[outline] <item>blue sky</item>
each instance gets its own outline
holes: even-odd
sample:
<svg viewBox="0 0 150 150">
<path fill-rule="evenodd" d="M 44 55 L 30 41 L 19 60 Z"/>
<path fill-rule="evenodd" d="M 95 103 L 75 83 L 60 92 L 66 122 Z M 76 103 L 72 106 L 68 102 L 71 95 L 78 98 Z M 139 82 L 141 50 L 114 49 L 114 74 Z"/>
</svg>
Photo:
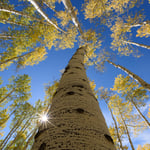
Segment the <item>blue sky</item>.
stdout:
<svg viewBox="0 0 150 150">
<path fill-rule="evenodd" d="M 55 51 L 53 48 L 49 51 L 46 59 L 37 65 L 32 66 L 28 66 L 24 69 L 22 69 L 18 71 L 16 71 L 15 65 L 13 65 L 6 70 L 0 73 L 4 81 L 4 85 L 8 83 L 8 79 L 13 75 L 22 74 L 28 74 L 31 78 L 32 97 L 30 101 L 33 105 L 37 99 L 44 99 L 44 85 L 50 82 L 51 84 L 55 79 L 60 79 L 61 75 L 60 71 L 66 67 L 70 58 L 71 58 L 74 53 L 78 47 L 78 44 L 75 44 L 75 47 L 72 49 L 68 49 Z M 124 56 L 120 57 L 116 55 L 116 63 L 121 65 L 127 68 L 139 76 L 147 82 L 150 83 L 150 51 L 147 49 L 142 48 L 138 48 L 139 50 L 143 55 L 143 56 L 139 58 L 132 57 L 132 56 L 128 57 Z M 109 64 L 106 64 L 106 67 L 104 73 L 102 73 L 96 70 L 93 66 L 88 68 L 87 71 L 87 75 L 90 79 L 95 81 L 96 85 L 96 89 L 102 86 L 106 88 L 110 88 L 113 86 L 115 77 L 119 74 L 127 75 L 122 71 Z M 145 144 L 148 142 L 150 143 L 148 139 L 150 139 L 150 129 L 141 134 L 139 137 L 133 139 L 136 148 L 138 144 Z M 107 123 L 111 125 L 111 121 L 110 114 L 107 109 L 107 107 L 101 101 L 100 106 L 105 117 Z M 83 28 L 87 29 L 91 27 L 94 28 L 93 24 L 91 25 L 88 20 L 82 20 L 84 19 L 82 14 L 77 17 L 82 24 Z M 78 9 L 80 9 L 83 2 L 83 0 L 75 0 L 77 1 L 72 0 L 72 5 L 76 7 Z M 149 7 L 150 9 L 150 4 L 149 6 L 146 0 L 144 0 L 145 4 L 141 6 L 145 9 L 145 10 L 148 15 L 150 12 Z M 145 44 L 150 45 L 150 38 L 145 40 L 143 38 L 142 40 Z M 146 116 L 148 106 L 147 108 L 143 108 L 143 112 Z M 140 41 L 137 37 L 136 40 L 140 42 L 141 40 Z M 104 45 L 105 45 L 109 44 L 107 41 L 107 44 L 105 42 Z M 150 19 L 149 15 L 146 19 Z M 107 31 L 107 35 L 109 32 L 111 31 Z M 79 10 L 79 14 L 81 13 Z M 110 39 L 107 40 L 110 41 Z"/>
</svg>

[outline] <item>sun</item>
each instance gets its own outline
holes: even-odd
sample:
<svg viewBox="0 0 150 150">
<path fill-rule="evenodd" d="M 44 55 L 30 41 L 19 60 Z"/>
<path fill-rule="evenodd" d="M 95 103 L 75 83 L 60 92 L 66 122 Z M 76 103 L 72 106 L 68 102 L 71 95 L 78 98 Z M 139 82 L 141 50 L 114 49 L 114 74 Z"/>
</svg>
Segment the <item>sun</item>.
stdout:
<svg viewBox="0 0 150 150">
<path fill-rule="evenodd" d="M 43 114 L 39 114 L 39 120 L 42 122 L 48 122 L 48 120 L 49 118 L 47 113 L 41 113 Z"/>
<path fill-rule="evenodd" d="M 43 122 L 47 122 L 48 120 L 48 116 L 46 114 L 42 114 L 44 115 L 41 115 L 40 120 Z"/>
<path fill-rule="evenodd" d="M 52 124 L 50 125 L 55 126 L 51 121 L 52 117 L 50 114 L 51 113 L 43 112 L 41 113 L 37 113 L 37 119 L 39 123 L 39 125 L 43 125 L 41 126 L 45 128 L 49 125 L 47 124 Z"/>
</svg>

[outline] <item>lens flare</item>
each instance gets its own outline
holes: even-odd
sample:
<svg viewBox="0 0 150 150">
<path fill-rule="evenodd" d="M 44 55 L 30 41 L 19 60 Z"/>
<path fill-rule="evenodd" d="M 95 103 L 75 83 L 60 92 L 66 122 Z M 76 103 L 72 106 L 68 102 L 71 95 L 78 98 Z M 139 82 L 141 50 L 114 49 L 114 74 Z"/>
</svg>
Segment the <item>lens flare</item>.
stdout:
<svg viewBox="0 0 150 150">
<path fill-rule="evenodd" d="M 41 112 L 43 113 L 37 113 L 37 118 L 36 118 L 39 124 L 38 125 L 44 128 L 48 128 L 47 127 L 50 123 L 52 126 L 56 126 L 51 122 L 52 118 L 52 114 L 51 116 L 50 113 L 46 112 Z"/>
<path fill-rule="evenodd" d="M 48 121 L 48 116 L 46 114 L 42 114 L 44 115 L 41 115 L 40 119 L 43 123 L 44 122 Z"/>
</svg>

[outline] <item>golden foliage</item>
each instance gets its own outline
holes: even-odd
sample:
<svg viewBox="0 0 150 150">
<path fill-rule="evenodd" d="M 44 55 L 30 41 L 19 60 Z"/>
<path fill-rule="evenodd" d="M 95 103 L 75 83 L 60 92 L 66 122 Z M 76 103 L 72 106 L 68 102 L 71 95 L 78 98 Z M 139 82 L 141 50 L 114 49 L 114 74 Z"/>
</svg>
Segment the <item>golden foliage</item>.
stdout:
<svg viewBox="0 0 150 150">
<path fill-rule="evenodd" d="M 68 24 L 71 19 L 71 17 L 67 11 L 60 11 L 56 13 L 57 16 L 60 20 L 61 18 L 61 25 L 64 26 L 68 25 Z"/>
<path fill-rule="evenodd" d="M 137 29 L 137 33 L 136 36 L 139 37 L 149 37 L 150 33 L 150 28 L 149 21 L 147 21 L 143 22 L 144 17 L 143 16 L 141 13 L 137 14 L 134 15 L 136 16 L 129 15 L 128 17 L 117 17 L 115 22 L 114 23 L 111 28 L 112 33 L 111 36 L 113 40 L 111 44 L 112 46 L 110 47 L 114 50 L 117 50 L 119 54 L 127 56 L 131 54 L 134 54 L 134 56 L 139 57 L 141 56 L 138 54 L 138 50 L 133 47 L 133 45 L 140 46 L 141 46 L 140 44 L 132 42 L 129 40 L 132 36 L 133 27 Z M 136 28 L 139 27 L 140 25 L 140 28 Z M 146 46 L 145 47 L 146 49 Z"/>
<path fill-rule="evenodd" d="M 0 60 L 0 70 L 3 70 L 8 68 L 11 64 L 16 63 L 17 63 L 18 68 L 20 66 L 33 65 L 45 59 L 46 51 L 46 50 L 40 48 L 43 45 L 49 49 L 51 49 L 53 45 L 54 46 L 58 49 L 72 48 L 73 47 L 75 42 L 76 42 L 76 36 L 78 33 L 76 28 L 70 25 L 69 26 L 69 27 L 65 33 L 63 33 L 58 30 L 53 26 L 43 20 L 37 13 L 36 9 L 31 5 L 31 6 L 23 8 L 19 13 L 19 15 L 12 14 L 7 12 L 0 11 L 1 16 L 0 19 L 2 23 L 7 23 L 11 22 L 13 28 L 9 28 L 7 32 L 3 35 L 9 35 L 10 39 L 6 39 L 7 43 L 6 50 L 1 53 Z M 71 19 L 70 15 L 65 11 L 61 11 L 56 14 L 63 21 L 61 22 L 63 26 L 67 25 Z M 55 7 L 55 2 L 58 0 L 45 0 L 44 2 L 49 5 L 53 8 Z M 39 49 L 41 49 L 41 52 L 37 50 L 36 49 L 33 53 L 31 50 L 36 48 L 40 43 Z M 55 24 L 56 26 L 58 22 L 54 19 L 52 19 Z M 8 7 L 8 12 L 10 8 L 11 7 Z M 77 14 L 77 11 L 74 12 Z"/>
<path fill-rule="evenodd" d="M 128 44 L 125 41 L 126 37 L 126 33 L 130 33 L 129 32 L 131 33 L 131 29 L 130 26 L 125 26 L 125 25 L 122 19 L 121 18 L 117 18 L 116 22 L 115 23 L 111 28 L 112 33 L 111 36 L 113 39 L 113 40 L 111 44 L 112 46 L 110 47 L 114 50 L 117 50 L 119 54 L 127 56 L 132 53 L 133 53 L 133 50 L 129 48 Z"/>
<path fill-rule="evenodd" d="M 97 59 L 96 60 L 96 67 L 99 71 L 104 72 L 104 70 L 105 66 L 104 66 L 106 61 L 108 61 L 110 57 L 110 53 L 106 51 L 103 49 L 102 49 L 98 55 Z"/>
<path fill-rule="evenodd" d="M 137 146 L 139 147 L 135 150 L 150 150 L 150 144 L 144 144 L 143 146 L 139 145 Z"/>
<path fill-rule="evenodd" d="M 6 122 L 9 116 L 8 112 L 8 108 L 6 109 L 0 110 L 0 130 L 3 130 L 6 126 Z"/>
<path fill-rule="evenodd" d="M 58 31 L 53 27 L 47 27 L 47 29 L 44 29 L 44 33 L 45 32 L 43 36 L 44 37 L 43 42 L 48 49 L 50 50 L 52 47 L 52 46 L 56 46 L 54 44 L 57 39 L 59 35 L 58 36 Z"/>
<path fill-rule="evenodd" d="M 107 15 L 111 12 L 115 11 L 115 12 L 119 13 L 123 13 L 125 9 L 129 7 L 130 8 L 134 7 L 134 6 L 137 1 L 138 0 L 127 0 L 121 1 L 123 0 L 116 0 L 118 1 L 114 0 L 109 1 L 107 0 L 88 0 L 90 1 L 86 1 L 84 11 L 85 11 L 84 15 L 85 13 L 85 19 L 91 18 L 90 19 L 97 17 L 101 17 L 103 14 L 107 13 Z"/>
<path fill-rule="evenodd" d="M 34 66 L 32 65 L 37 64 L 41 61 L 45 60 L 47 52 L 46 51 L 45 47 L 38 47 L 36 48 L 35 49 L 35 50 L 29 53 L 20 59 L 19 59 L 18 63 L 18 67 L 21 66 L 27 66 L 29 65 Z"/>
<path fill-rule="evenodd" d="M 138 104 L 142 106 L 143 104 L 144 106 L 144 100 L 143 102 L 144 98 L 146 100 L 148 98 L 147 91 L 141 86 L 128 76 L 124 77 L 124 76 L 120 74 L 121 75 L 118 75 L 115 79 L 114 85 L 112 89 L 111 87 L 111 90 L 116 91 L 117 91 L 117 92 L 122 94 L 122 96 L 126 96 L 130 98 L 132 98 L 138 100 L 138 102 L 135 102 Z"/>
<path fill-rule="evenodd" d="M 116 91 L 119 93 L 121 93 L 123 91 L 130 91 L 130 90 L 139 86 L 138 83 L 137 85 L 135 81 L 134 83 L 134 81 L 130 83 L 129 80 L 130 82 L 130 77 L 129 76 L 125 77 L 124 76 L 120 74 L 121 75 L 118 75 L 115 79 L 114 85 L 112 89 L 111 87 L 111 90 Z"/>
<path fill-rule="evenodd" d="M 95 54 L 96 49 L 100 48 L 101 44 L 101 42 L 102 41 L 98 40 L 98 36 L 95 31 L 94 31 L 90 29 L 91 30 L 89 30 L 86 32 L 84 32 L 83 37 L 85 37 L 86 41 L 90 42 L 87 44 L 86 50 L 86 54 L 84 58 L 84 63 L 89 66 L 92 65 L 93 65 L 92 59 L 96 58 L 97 56 L 96 52 Z"/>
<path fill-rule="evenodd" d="M 89 83 L 93 93 L 94 93 L 95 97 L 98 98 L 97 92 L 95 88 L 96 88 L 96 85 L 94 80 L 90 81 L 92 80 L 89 80 Z"/>
<path fill-rule="evenodd" d="M 118 141 L 118 140 L 116 136 L 116 131 L 114 127 L 110 126 L 109 129 L 109 131 L 112 137 L 115 144 L 116 146 Z"/>
<path fill-rule="evenodd" d="M 85 5 L 85 10 L 84 8 L 85 14 L 85 19 L 99 17 L 103 14 L 106 8 L 104 7 L 106 7 L 105 4 L 109 1 L 107 0 L 89 0 L 89 2 L 86 2 Z"/>
<path fill-rule="evenodd" d="M 67 33 L 63 33 L 58 35 L 59 36 L 56 42 L 55 43 L 56 50 L 57 49 L 61 48 L 60 49 L 72 48 L 73 47 L 75 42 L 76 42 L 76 37 L 78 33 L 76 27 L 75 27 L 71 25 L 70 26 L 67 30 Z"/>
<path fill-rule="evenodd" d="M 146 121 L 141 120 L 141 117 L 142 117 L 143 120 L 143 116 L 139 116 L 140 111 L 140 107 L 141 107 L 145 106 L 146 102 L 147 97 L 148 99 L 147 91 L 137 83 L 130 78 L 129 76 L 125 77 L 121 75 L 118 75 L 116 79 L 115 77 L 115 80 L 113 88 L 110 90 L 116 91 L 116 92 L 121 94 L 122 98 L 124 98 L 125 103 L 122 101 L 123 103 L 117 106 L 122 108 L 121 109 L 121 111 L 126 107 L 128 107 L 127 112 L 130 112 L 130 115 L 124 114 L 125 117 L 126 115 L 126 119 L 131 120 L 132 120 L 132 123 L 130 123 L 133 127 L 134 126 L 132 130 L 135 131 L 132 133 L 136 136 L 137 135 L 145 129 L 147 128 L 147 123 L 145 127 L 145 125 Z M 138 113 L 138 114 L 131 112 L 135 109 L 132 108 L 136 108 L 136 110 Z M 138 124 L 137 126 L 133 124 L 133 122 L 137 123 Z M 114 99 L 116 98 L 118 102 L 118 98 L 116 96 Z M 124 103 L 125 105 L 121 105 Z M 125 106 L 123 107 L 120 106 Z M 118 103 L 117 101 L 116 103 Z"/>
<path fill-rule="evenodd" d="M 149 106 L 148 115 L 147 115 L 150 119 L 150 104 Z"/>
<path fill-rule="evenodd" d="M 93 92 L 95 89 L 96 85 L 94 81 L 95 80 L 91 81 L 90 82 L 90 86 Z"/>
<path fill-rule="evenodd" d="M 54 84 L 49 84 L 45 86 L 45 100 L 44 104 L 45 106 L 49 106 L 51 104 L 53 96 L 57 89 L 59 84 L 59 83 L 57 80 L 52 83 Z"/>
<path fill-rule="evenodd" d="M 117 0 L 112 0 L 109 5 L 108 10 L 113 10 L 117 12 L 121 13 L 126 9 L 124 8 L 130 7 L 131 8 L 132 6 L 133 8 L 136 2 L 136 0 L 131 0 L 133 1 L 129 0 L 127 0 L 121 1 L 123 0 L 119 0 L 115 1 Z"/>
<path fill-rule="evenodd" d="M 140 37 L 144 37 L 148 38 L 150 35 L 150 24 L 145 24 L 141 26 L 137 31 L 137 35 L 135 36 Z"/>
<path fill-rule="evenodd" d="M 120 74 L 121 75 L 118 75 L 115 79 L 114 85 L 112 89 L 111 87 L 111 90 L 116 91 L 119 93 L 126 94 L 130 93 L 131 94 L 132 92 L 132 96 L 136 98 L 140 97 L 140 99 L 146 98 L 145 99 L 149 97 L 146 95 L 146 90 L 137 83 L 132 79 L 128 76 L 124 77 L 124 76 Z"/>
</svg>

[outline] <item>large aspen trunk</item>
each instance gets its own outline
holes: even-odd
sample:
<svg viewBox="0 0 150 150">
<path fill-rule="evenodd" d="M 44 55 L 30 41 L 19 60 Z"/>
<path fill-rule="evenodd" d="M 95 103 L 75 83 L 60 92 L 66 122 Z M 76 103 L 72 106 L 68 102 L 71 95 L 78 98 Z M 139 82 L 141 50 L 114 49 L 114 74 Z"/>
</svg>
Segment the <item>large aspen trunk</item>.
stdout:
<svg viewBox="0 0 150 150">
<path fill-rule="evenodd" d="M 105 120 L 99 107 L 99 104 L 92 91 L 90 87 L 84 66 L 83 62 L 84 58 L 85 48 L 81 46 L 76 52 L 71 59 L 63 74 L 56 92 L 54 95 L 49 113 L 49 118 L 50 116 L 49 122 L 51 123 L 47 123 L 47 126 L 41 125 L 38 132 L 35 137 L 35 141 L 33 145 L 32 150 L 116 150 L 112 139 L 110 136 Z"/>
</svg>

